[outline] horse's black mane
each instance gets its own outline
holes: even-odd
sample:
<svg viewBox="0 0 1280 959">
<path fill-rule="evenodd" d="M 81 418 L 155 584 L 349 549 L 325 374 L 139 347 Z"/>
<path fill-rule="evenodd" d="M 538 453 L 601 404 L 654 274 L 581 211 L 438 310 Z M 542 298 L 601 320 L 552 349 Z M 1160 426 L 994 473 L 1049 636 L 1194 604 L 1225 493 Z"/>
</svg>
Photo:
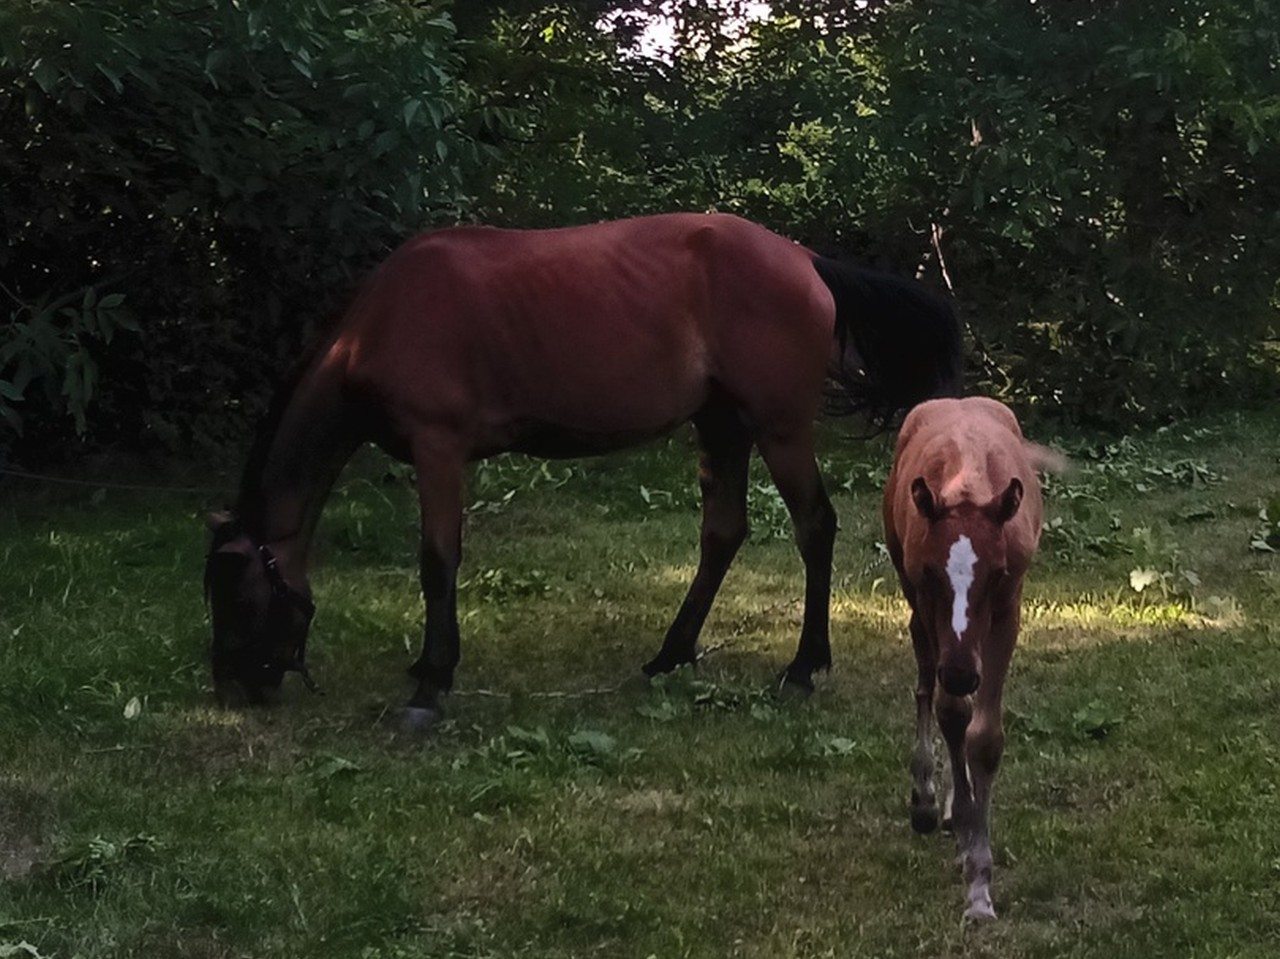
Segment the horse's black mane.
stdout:
<svg viewBox="0 0 1280 959">
<path fill-rule="evenodd" d="M 814 256 L 814 267 L 832 293 L 836 307 L 836 335 L 840 343 L 840 361 L 829 371 L 832 384 L 827 393 L 826 410 L 831 415 L 863 414 L 878 432 L 891 426 L 899 415 L 925 399 L 938 396 L 959 396 L 962 388 L 962 344 L 960 326 L 950 302 L 918 282 L 824 256 Z M 844 350 L 851 341 L 865 364 L 865 370 L 848 367 Z"/>
<path fill-rule="evenodd" d="M 301 382 L 318 357 L 333 342 L 331 331 L 317 336 L 276 387 L 266 413 L 258 426 L 243 469 L 234 515 L 243 530 L 253 537 L 260 536 L 264 519 L 265 499 L 261 484 L 261 479 L 272 444 L 288 406 Z"/>
</svg>

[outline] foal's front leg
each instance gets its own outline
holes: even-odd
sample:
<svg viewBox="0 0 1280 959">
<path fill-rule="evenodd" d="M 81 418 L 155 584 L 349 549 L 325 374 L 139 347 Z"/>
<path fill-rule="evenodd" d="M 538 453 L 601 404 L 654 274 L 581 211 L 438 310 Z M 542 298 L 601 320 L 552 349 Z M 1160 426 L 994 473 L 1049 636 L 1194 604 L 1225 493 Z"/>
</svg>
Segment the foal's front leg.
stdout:
<svg viewBox="0 0 1280 959">
<path fill-rule="evenodd" d="M 934 692 L 936 681 L 936 651 L 918 614 L 913 611 L 909 625 L 918 668 L 918 679 L 915 693 L 916 707 L 916 741 L 910 765 L 913 784 L 910 809 L 912 827 L 915 832 L 925 834 L 933 832 L 938 827 L 938 814 L 934 781 L 935 762 L 933 744 L 932 716 Z"/>
<path fill-rule="evenodd" d="M 426 611 L 422 654 L 409 671 L 420 681 L 405 710 L 404 719 L 408 728 L 421 729 L 432 724 L 441 714 L 442 696 L 452 688 L 454 672 L 460 656 L 460 642 L 457 618 L 457 572 L 461 557 L 461 531 L 463 504 L 463 457 L 452 454 L 447 445 L 423 443 L 414 446 L 414 460 L 420 499 L 422 534 L 420 576 Z"/>
<path fill-rule="evenodd" d="M 980 697 L 966 739 L 966 753 L 971 774 L 973 795 L 967 844 L 963 848 L 963 876 L 966 883 L 968 904 L 964 916 L 970 919 L 996 919 L 990 891 L 993 868 L 993 858 L 990 840 L 990 809 L 992 789 L 1002 753 L 1004 737 L 999 696 L 992 702 Z"/>
<path fill-rule="evenodd" d="M 954 697 L 942 689 L 936 689 L 935 709 L 938 725 L 948 749 L 951 781 L 948 797 L 944 805 L 942 826 L 954 832 L 961 856 L 967 851 L 973 817 L 973 801 L 965 748 L 965 737 L 972 717 L 973 705 L 970 697 Z"/>
<path fill-rule="evenodd" d="M 968 903 L 965 916 L 972 919 L 992 919 L 996 917 L 990 891 L 993 867 L 990 836 L 991 798 L 993 786 L 1003 753 L 1004 741 L 1002 694 L 1004 682 L 1019 627 L 1020 614 L 1018 603 L 1019 591 L 1010 607 L 995 615 L 984 654 L 984 677 L 977 693 L 974 713 L 966 735 L 964 752 L 972 776 L 973 794 L 970 838 L 964 850 L 964 878 L 967 884 Z"/>
</svg>

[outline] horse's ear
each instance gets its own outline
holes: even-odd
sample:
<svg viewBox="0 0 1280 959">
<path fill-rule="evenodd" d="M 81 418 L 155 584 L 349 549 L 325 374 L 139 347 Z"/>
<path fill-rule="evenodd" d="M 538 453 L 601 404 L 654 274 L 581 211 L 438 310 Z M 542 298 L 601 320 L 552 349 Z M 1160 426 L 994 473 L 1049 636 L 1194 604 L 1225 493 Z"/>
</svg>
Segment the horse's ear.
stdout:
<svg viewBox="0 0 1280 959">
<path fill-rule="evenodd" d="M 1022 482 L 1014 476 L 1004 492 L 994 500 L 989 508 L 993 518 L 998 523 L 1002 525 L 1007 523 L 1014 518 L 1018 511 L 1023 497 L 1024 490 Z"/>
<path fill-rule="evenodd" d="M 206 526 L 212 532 L 216 532 L 229 524 L 235 521 L 234 516 L 228 511 L 216 511 L 206 514 Z"/>
<path fill-rule="evenodd" d="M 912 482 L 910 492 L 914 503 L 918 511 L 930 522 L 936 522 L 940 517 L 941 511 L 934 495 L 923 476 L 919 476 Z"/>
</svg>

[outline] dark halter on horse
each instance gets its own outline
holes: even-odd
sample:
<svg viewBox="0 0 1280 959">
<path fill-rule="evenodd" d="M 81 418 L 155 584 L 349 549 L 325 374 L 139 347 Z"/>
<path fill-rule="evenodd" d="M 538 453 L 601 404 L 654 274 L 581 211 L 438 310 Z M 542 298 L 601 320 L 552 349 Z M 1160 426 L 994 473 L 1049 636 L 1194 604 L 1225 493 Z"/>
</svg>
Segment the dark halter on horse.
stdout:
<svg viewBox="0 0 1280 959">
<path fill-rule="evenodd" d="M 306 636 L 315 612 L 315 604 L 308 595 L 290 585 L 284 577 L 274 552 L 267 545 L 256 545 L 254 549 L 266 575 L 271 597 L 266 613 L 267 630 L 279 632 L 288 628 L 282 620 L 291 607 L 305 616 L 306 624 L 298 651 L 289 661 L 278 663 L 264 662 L 260 664 L 265 668 L 275 668 L 299 673 L 305 686 L 313 693 L 322 692 L 310 674 L 305 661 Z M 224 648 L 224 653 L 241 658 L 248 656 L 255 658 L 256 643 L 247 642 L 234 647 Z M 212 559 L 221 541 L 217 532 L 207 558 Z M 207 598 L 211 588 L 212 578 L 207 568 L 205 582 Z M 237 522 L 227 524 L 238 535 L 243 535 L 243 529 Z"/>
<path fill-rule="evenodd" d="M 295 607 L 306 616 L 308 628 L 315 612 L 315 606 L 310 597 L 289 585 L 280 571 L 277 560 L 272 550 L 267 545 L 258 545 L 257 550 L 269 582 L 272 598 L 267 617 L 270 622 L 276 615 L 277 603 L 287 603 Z M 294 659 L 282 666 L 287 671 L 295 671 L 299 673 L 305 686 L 314 694 L 322 691 L 311 676 L 305 662 L 305 637 Z"/>
</svg>

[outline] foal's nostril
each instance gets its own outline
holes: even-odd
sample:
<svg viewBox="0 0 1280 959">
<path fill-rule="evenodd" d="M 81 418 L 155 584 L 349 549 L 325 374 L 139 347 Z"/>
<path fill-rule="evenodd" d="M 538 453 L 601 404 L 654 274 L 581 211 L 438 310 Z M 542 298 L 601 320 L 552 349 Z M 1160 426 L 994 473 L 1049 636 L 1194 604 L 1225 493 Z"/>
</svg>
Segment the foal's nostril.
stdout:
<svg viewBox="0 0 1280 959">
<path fill-rule="evenodd" d="M 977 672 L 968 669 L 944 666 L 938 669 L 938 679 L 944 690 L 950 695 L 959 697 L 968 695 L 976 691 L 980 684 L 980 678 Z"/>
</svg>

